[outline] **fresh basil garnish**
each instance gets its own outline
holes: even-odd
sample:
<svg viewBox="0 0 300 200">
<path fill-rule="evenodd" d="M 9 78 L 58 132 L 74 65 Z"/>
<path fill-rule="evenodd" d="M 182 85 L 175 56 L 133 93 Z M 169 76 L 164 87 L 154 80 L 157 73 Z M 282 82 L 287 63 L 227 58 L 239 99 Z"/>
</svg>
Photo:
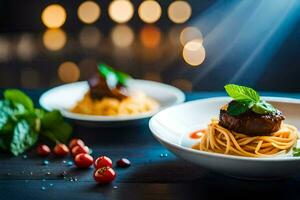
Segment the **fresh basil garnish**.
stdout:
<svg viewBox="0 0 300 200">
<path fill-rule="evenodd" d="M 0 149 L 7 151 L 9 151 L 14 155 L 18 155 L 22 153 L 31 147 L 35 144 L 37 140 L 39 135 L 48 137 L 50 133 L 52 137 L 50 139 L 55 142 L 67 142 L 72 130 L 72 127 L 64 121 L 62 116 L 59 111 L 47 112 L 41 109 L 35 108 L 31 99 L 27 95 L 22 92 L 18 90 L 12 89 L 14 90 L 6 90 L 4 93 L 4 100 L 0 100 Z"/>
<path fill-rule="evenodd" d="M 229 84 L 225 86 L 226 93 L 236 101 L 231 102 L 229 105 L 227 109 L 228 113 L 233 116 L 236 116 L 243 113 L 249 111 L 247 110 L 251 110 L 254 112 L 258 114 L 271 114 L 276 112 L 276 109 L 270 104 L 263 100 L 261 100 L 259 95 L 256 91 L 251 88 L 243 86 L 241 86 L 233 84 Z"/>
<path fill-rule="evenodd" d="M 98 70 L 101 76 L 102 75 L 106 80 L 107 84 L 109 88 L 114 88 L 119 84 L 125 86 L 127 85 L 127 81 L 132 78 L 131 77 L 131 76 L 123 72 L 119 71 L 118 71 L 109 66 L 105 64 L 102 63 L 98 65 Z"/>
</svg>

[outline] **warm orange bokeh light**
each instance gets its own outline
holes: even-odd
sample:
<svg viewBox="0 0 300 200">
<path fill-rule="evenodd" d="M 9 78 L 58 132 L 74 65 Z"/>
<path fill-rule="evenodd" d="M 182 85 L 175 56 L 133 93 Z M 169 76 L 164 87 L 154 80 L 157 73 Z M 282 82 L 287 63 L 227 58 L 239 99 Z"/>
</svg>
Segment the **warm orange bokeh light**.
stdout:
<svg viewBox="0 0 300 200">
<path fill-rule="evenodd" d="M 147 1 L 143 1 L 139 7 L 138 12 L 139 16 L 144 22 L 149 23 L 153 23 L 157 21 L 161 16 L 162 10 L 161 12 L 161 7 L 158 2 L 157 2 L 153 0 L 145 0 Z"/>
<path fill-rule="evenodd" d="M 112 41 L 114 45 L 118 47 L 123 48 L 127 47 L 131 45 L 134 39 L 134 34 L 132 30 L 129 26 L 125 25 L 117 25 L 112 29 L 111 36 Z"/>
<path fill-rule="evenodd" d="M 45 31 L 43 35 L 43 43 L 46 49 L 53 51 L 56 51 L 62 49 L 65 45 L 67 41 L 67 37 L 65 32 L 63 30 L 59 29 L 49 29 Z"/>
<path fill-rule="evenodd" d="M 64 82 L 68 83 L 78 81 L 80 77 L 80 71 L 78 67 L 75 63 L 68 61 L 66 61 L 61 64 L 58 69 L 58 75 L 60 79 Z"/>
<path fill-rule="evenodd" d="M 140 33 L 140 39 L 143 45 L 148 48 L 154 48 L 158 46 L 161 40 L 161 31 L 156 26 L 150 25 L 148 25 L 143 27 Z"/>
<path fill-rule="evenodd" d="M 200 30 L 196 27 L 192 26 L 189 26 L 185 28 L 181 31 L 180 37 L 180 41 L 182 45 L 184 45 L 188 42 L 193 40 L 197 40 L 201 41 L 202 44 L 203 40 L 203 36 Z"/>
<path fill-rule="evenodd" d="M 61 5 L 57 4 L 53 4 L 48 6 L 43 10 L 41 18 L 45 26 L 49 28 L 58 28 L 62 26 L 65 23 L 67 15 L 65 9 Z"/>
<path fill-rule="evenodd" d="M 184 58 L 185 62 L 192 66 L 197 66 L 203 63 L 203 62 L 205 58 L 205 54 L 206 56 L 205 50 L 202 44 L 203 43 L 198 40 L 192 40 L 185 44 L 182 55 L 183 55 L 183 60 Z"/>
<path fill-rule="evenodd" d="M 92 1 L 84 1 L 79 7 L 77 12 L 78 14 L 79 19 L 84 23 L 89 24 L 91 24 L 98 20 L 99 16 L 100 18 L 101 11 L 99 6 L 96 2 Z"/>
<path fill-rule="evenodd" d="M 186 1 L 179 0 L 177 1 L 172 2 L 168 8 L 168 13 L 169 19 L 175 23 L 176 23 L 180 24 L 185 22 L 191 17 L 192 11 L 190 4 Z"/>
<path fill-rule="evenodd" d="M 133 16 L 134 12 L 134 8 L 131 2 L 127 0 L 115 0 L 111 2 L 108 9 L 108 13 L 112 20 L 113 20 L 118 23 L 125 23 L 129 21 Z"/>
</svg>

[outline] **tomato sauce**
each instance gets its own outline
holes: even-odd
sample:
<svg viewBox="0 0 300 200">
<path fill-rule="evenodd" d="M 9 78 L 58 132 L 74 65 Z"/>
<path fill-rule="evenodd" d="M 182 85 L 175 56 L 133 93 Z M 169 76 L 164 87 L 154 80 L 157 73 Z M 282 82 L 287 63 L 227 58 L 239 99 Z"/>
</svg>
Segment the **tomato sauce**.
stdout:
<svg viewBox="0 0 300 200">
<path fill-rule="evenodd" d="M 202 137 L 205 132 L 205 129 L 200 129 L 202 130 L 198 130 L 191 133 L 190 136 L 191 139 L 198 139 Z"/>
</svg>

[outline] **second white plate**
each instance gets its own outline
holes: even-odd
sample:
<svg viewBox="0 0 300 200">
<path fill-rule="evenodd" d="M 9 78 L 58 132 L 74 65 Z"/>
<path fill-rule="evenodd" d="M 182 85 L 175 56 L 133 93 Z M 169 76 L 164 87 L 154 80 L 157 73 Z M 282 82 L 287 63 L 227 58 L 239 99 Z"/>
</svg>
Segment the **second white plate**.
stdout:
<svg viewBox="0 0 300 200">
<path fill-rule="evenodd" d="M 47 91 L 40 97 L 39 102 L 42 107 L 47 110 L 51 110 L 56 109 L 60 110 L 63 116 L 70 119 L 75 120 L 88 125 L 101 126 L 110 126 L 129 125 L 138 123 L 150 117 L 159 111 L 165 108 L 184 102 L 185 98 L 184 93 L 180 90 L 172 86 L 161 83 L 151 81 L 141 80 L 135 80 L 137 79 L 129 81 L 129 86 L 130 90 L 134 90 L 143 91 L 147 95 L 155 99 L 160 105 L 159 109 L 153 112 L 138 115 L 130 116 L 100 116 L 81 114 L 73 113 L 69 111 L 72 107 L 74 107 L 79 100 L 83 98 L 84 94 L 88 91 L 89 87 L 86 81 L 67 84 L 53 88 Z"/>
</svg>

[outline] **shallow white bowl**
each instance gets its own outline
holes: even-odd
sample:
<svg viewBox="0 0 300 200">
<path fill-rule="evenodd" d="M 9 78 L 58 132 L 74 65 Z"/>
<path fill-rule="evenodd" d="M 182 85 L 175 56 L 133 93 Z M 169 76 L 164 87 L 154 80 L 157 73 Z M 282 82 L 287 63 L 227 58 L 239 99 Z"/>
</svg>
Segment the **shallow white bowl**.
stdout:
<svg viewBox="0 0 300 200">
<path fill-rule="evenodd" d="M 205 127 L 213 117 L 218 117 L 220 107 L 230 101 L 231 99 L 227 97 L 219 97 L 192 101 L 166 109 L 153 116 L 149 122 L 149 126 L 155 138 L 173 153 L 184 159 L 202 167 L 227 175 L 236 177 L 252 179 L 270 179 L 287 177 L 299 173 L 300 175 L 300 157 L 285 156 L 281 157 L 263 158 L 252 158 L 214 153 L 207 152 L 191 149 L 190 147 L 198 141 L 189 138 L 188 134 L 194 130 L 198 130 Z M 300 128 L 300 100 L 288 98 L 270 97 L 265 97 L 264 99 L 271 103 L 277 108 L 283 112 L 286 117 L 285 123 L 288 123 Z"/>
<path fill-rule="evenodd" d="M 83 98 L 84 94 L 89 90 L 88 85 L 86 81 L 67 84 L 53 88 L 47 91 L 40 97 L 39 102 L 42 107 L 47 110 L 51 110 L 56 109 L 60 110 L 63 116 L 70 119 L 83 123 L 87 125 L 102 126 L 110 126 L 129 125 L 136 124 L 150 117 L 159 111 L 170 106 L 180 103 L 184 102 L 185 96 L 183 92 L 176 88 L 172 86 L 161 83 L 151 81 L 141 80 L 135 80 L 137 79 L 129 81 L 129 89 L 135 91 L 143 91 L 147 95 L 157 100 L 160 105 L 159 109 L 154 111 L 138 115 L 130 116 L 100 116 L 81 114 L 73 113 L 69 111 L 72 107 L 74 107 L 79 100 Z"/>
</svg>

